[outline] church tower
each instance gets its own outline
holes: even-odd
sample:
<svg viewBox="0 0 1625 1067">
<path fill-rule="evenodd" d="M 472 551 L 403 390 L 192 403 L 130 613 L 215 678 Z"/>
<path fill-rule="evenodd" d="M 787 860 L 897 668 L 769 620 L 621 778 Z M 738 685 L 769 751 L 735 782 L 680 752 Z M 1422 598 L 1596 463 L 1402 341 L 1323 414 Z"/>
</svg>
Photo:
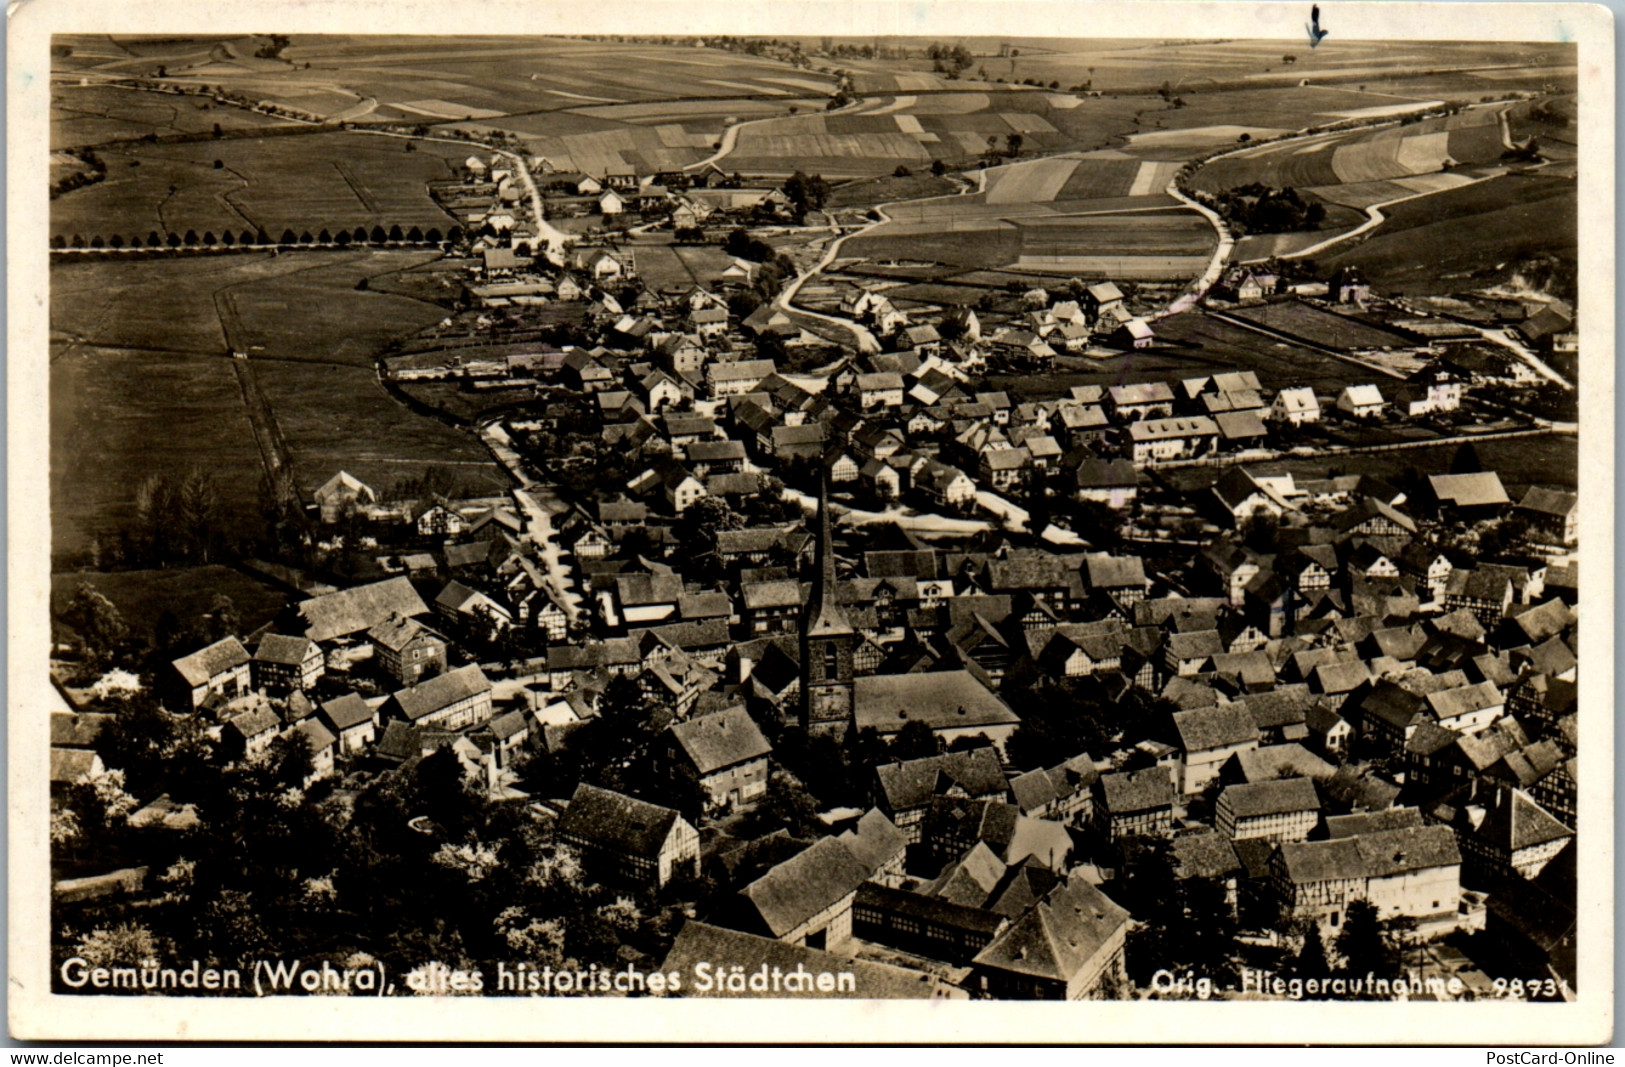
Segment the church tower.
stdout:
<svg viewBox="0 0 1625 1067">
<path fill-rule="evenodd" d="M 855 633 L 849 621 L 836 602 L 836 570 L 828 492 L 828 470 L 821 474 L 818 507 L 818 529 L 815 549 L 817 566 L 813 587 L 799 619 L 800 676 L 800 724 L 803 731 L 844 733 L 853 711 L 853 657 Z"/>
</svg>

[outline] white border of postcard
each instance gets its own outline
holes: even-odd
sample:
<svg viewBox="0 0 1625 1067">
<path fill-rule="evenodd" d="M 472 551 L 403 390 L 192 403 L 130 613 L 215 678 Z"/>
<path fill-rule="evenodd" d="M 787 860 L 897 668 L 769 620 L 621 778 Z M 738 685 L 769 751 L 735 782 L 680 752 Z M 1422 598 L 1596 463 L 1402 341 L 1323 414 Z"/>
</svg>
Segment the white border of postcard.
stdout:
<svg viewBox="0 0 1625 1067">
<path fill-rule="evenodd" d="M 1609 9 L 1587 4 L 1337 3 L 1322 10 L 1343 40 L 1451 39 L 1577 42 L 1582 115 L 1580 186 L 1581 472 L 1585 583 L 1580 595 L 1581 718 L 1587 743 L 1578 792 L 1587 815 L 1579 881 L 1578 997 L 1573 1003 L 988 1002 L 736 1001 L 673 999 L 324 998 L 203 999 L 54 996 L 49 992 L 48 729 L 49 544 L 47 312 L 49 42 L 52 32 L 202 33 L 231 32 L 538 35 L 591 33 L 781 35 L 1014 36 L 1279 39 L 1301 45 L 1310 2 L 1219 3 L 842 0 L 838 3 L 666 0 L 513 3 L 460 0 L 338 0 L 305 4 L 186 0 L 19 0 L 8 13 L 8 433 L 9 520 L 10 1024 L 14 1037 L 36 1039 L 495 1042 L 624 1041 L 1221 1043 L 1594 1044 L 1610 1040 L 1613 1002 L 1613 601 L 1614 27 Z"/>
</svg>

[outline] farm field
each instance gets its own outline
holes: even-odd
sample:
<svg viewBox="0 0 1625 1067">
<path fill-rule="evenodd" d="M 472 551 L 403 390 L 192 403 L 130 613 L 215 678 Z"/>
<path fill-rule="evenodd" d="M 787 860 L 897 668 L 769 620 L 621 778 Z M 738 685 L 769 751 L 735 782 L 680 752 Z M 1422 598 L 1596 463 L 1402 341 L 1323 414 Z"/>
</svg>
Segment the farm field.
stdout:
<svg viewBox="0 0 1625 1067">
<path fill-rule="evenodd" d="M 452 44 L 405 36 L 295 35 L 279 60 L 252 59 L 263 38 L 147 43 L 73 39 L 87 50 L 72 67 L 81 75 L 151 74 L 164 65 L 166 80 L 179 84 L 204 83 L 333 117 L 347 112 L 370 121 L 458 120 L 583 104 L 610 104 L 694 97 L 758 96 L 784 98 L 827 95 L 834 83 L 830 77 L 742 53 L 659 44 L 624 43 L 557 38 L 465 37 Z"/>
<path fill-rule="evenodd" d="M 51 231 L 53 235 L 146 237 L 150 234 L 263 230 L 274 238 L 289 228 L 297 233 L 381 225 L 447 229 L 456 222 L 428 196 L 427 183 L 454 177 L 453 162 L 467 154 L 460 146 L 421 141 L 416 152 L 405 152 L 405 140 L 345 133 L 325 133 L 180 144 L 131 145 L 105 151 L 109 175 L 104 181 L 67 194 L 52 202 Z"/>
<path fill-rule="evenodd" d="M 430 466 L 448 466 L 460 474 L 473 495 L 507 487 L 509 482 L 477 437 L 413 412 L 385 392 L 371 367 L 266 361 L 256 363 L 256 374 L 288 442 L 299 487 L 307 495 L 342 468 L 383 492 L 400 480 L 419 477 Z"/>
<path fill-rule="evenodd" d="M 863 208 L 899 200 L 910 200 L 956 193 L 959 186 L 945 178 L 934 177 L 927 172 L 900 177 L 888 175 L 871 179 L 848 182 L 835 187 L 825 204 L 826 210 L 838 210 L 844 208 Z"/>
<path fill-rule="evenodd" d="M 800 168 L 832 177 L 859 177 L 887 173 L 900 163 L 911 167 L 937 159 L 959 163 L 984 155 L 992 145 L 1003 150 L 1012 134 L 1020 136 L 1025 152 L 1102 148 L 1132 126 L 1134 112 L 1147 105 L 1143 102 L 1090 100 L 1085 107 L 1078 98 L 1045 93 L 1004 91 L 1000 92 L 953 92 L 930 96 L 880 97 L 844 114 L 801 114 L 754 123 L 742 129 L 727 168 L 747 173 L 777 174 Z"/>
<path fill-rule="evenodd" d="M 230 530 L 241 537 L 259 533 L 261 462 L 231 359 L 115 349 L 53 348 L 50 376 L 51 405 L 50 464 L 53 559 L 77 559 L 90 551 L 95 538 L 114 539 L 132 514 L 136 486 L 146 477 L 159 474 L 183 475 L 194 467 L 214 474 L 226 515 L 237 517 Z"/>
<path fill-rule="evenodd" d="M 1384 209 L 1387 220 L 1367 237 L 1354 244 L 1332 249 L 1315 260 L 1325 271 L 1358 264 L 1373 284 L 1389 290 L 1418 294 L 1440 294 L 1484 287 L 1509 278 L 1521 261 L 1533 257 L 1553 257 L 1574 265 L 1578 230 L 1577 193 L 1573 180 L 1538 174 L 1510 174 L 1467 187 Z"/>
<path fill-rule="evenodd" d="M 1267 145 L 1213 161 L 1199 170 L 1191 183 L 1197 189 L 1214 194 L 1256 182 L 1279 188 L 1312 188 L 1326 198 L 1342 202 L 1331 187 L 1347 184 L 1381 182 L 1437 174 L 1449 163 L 1451 168 L 1496 163 L 1502 152 L 1496 108 L 1486 107 L 1400 126 L 1355 131 Z"/>
<path fill-rule="evenodd" d="M 208 610 L 217 594 L 230 598 L 246 633 L 270 623 L 286 604 L 289 597 L 274 585 L 231 567 L 214 566 L 107 572 L 59 571 L 51 575 L 52 620 L 57 619 L 82 582 L 88 583 L 114 603 L 135 635 L 148 636 L 160 616 L 167 610 L 186 624 Z"/>
<path fill-rule="evenodd" d="M 313 252 L 284 256 L 262 253 L 153 259 L 148 261 L 104 260 L 54 264 L 52 270 L 52 323 L 56 338 L 97 347 L 225 356 L 235 348 L 265 356 L 371 365 L 371 353 L 363 348 L 426 326 L 445 314 L 441 308 L 389 293 L 356 291 L 357 282 L 417 267 L 436 258 L 436 252 L 365 251 Z M 311 342 L 326 330 L 337 330 L 338 340 L 318 347 Z M 221 319 L 222 308 L 230 318 L 230 337 Z"/>
<path fill-rule="evenodd" d="M 1516 500 L 1529 485 L 1540 485 L 1573 490 L 1578 482 L 1578 438 L 1574 435 L 1548 435 L 1473 442 L 1483 468 L 1497 471 L 1510 495 Z M 1275 461 L 1248 467 L 1258 473 L 1292 473 L 1299 478 L 1320 478 L 1335 470 L 1339 474 L 1364 474 L 1392 478 L 1397 470 L 1413 467 L 1424 475 L 1446 473 L 1459 445 L 1453 443 L 1394 452 L 1364 453 Z"/>
<path fill-rule="evenodd" d="M 434 253 L 370 251 L 64 263 L 52 266 L 52 466 L 54 549 L 59 555 L 87 551 L 93 537 L 114 531 L 128 514 L 133 486 L 149 473 L 202 467 L 216 473 L 224 497 L 251 533 L 257 525 L 261 462 L 229 351 L 250 351 L 253 367 L 288 443 L 301 489 L 311 490 L 341 467 L 386 484 L 433 463 L 453 463 L 480 485 L 500 484 L 501 475 L 477 440 L 402 407 L 378 385 L 371 361 L 386 341 L 415 332 L 444 316 L 444 309 L 402 296 L 354 289 L 359 280 L 422 266 Z M 231 319 L 230 340 L 219 316 L 222 305 Z M 217 305 L 215 291 L 231 294 Z"/>
<path fill-rule="evenodd" d="M 288 121 L 234 107 L 216 105 L 200 97 L 150 93 L 99 85 L 81 86 L 66 83 L 52 86 L 51 123 L 51 149 L 132 140 L 152 134 L 162 137 L 210 133 L 218 125 L 223 131 L 254 130 L 289 125 Z"/>
<path fill-rule="evenodd" d="M 1306 342 L 1344 351 L 1412 345 L 1413 341 L 1404 336 L 1350 316 L 1336 314 L 1296 300 L 1290 300 L 1261 306 L 1232 309 L 1226 314 L 1296 338 Z"/>
<path fill-rule="evenodd" d="M 1374 79 L 1385 72 L 1414 74 L 1416 70 L 1526 63 L 1530 46 L 1506 43 L 1405 42 L 1402 47 L 1378 41 L 1344 41 L 1338 50 L 1286 46 L 1280 41 L 1165 42 L 1038 40 L 1024 48 L 1019 58 L 978 58 L 971 71 L 991 77 L 1032 78 L 1047 83 L 1057 79 L 1064 87 L 1090 80 L 1096 90 L 1153 89 L 1165 81 L 1174 92 L 1188 96 L 1221 87 L 1253 83 L 1296 85 L 1301 79 Z M 1289 63 L 1282 60 L 1287 53 L 1296 57 Z M 1547 46 L 1557 55 L 1559 46 Z"/>
<path fill-rule="evenodd" d="M 639 244 L 631 245 L 636 255 L 636 262 L 640 277 L 656 290 L 694 285 L 710 286 L 732 260 L 718 245 Z"/>
<path fill-rule="evenodd" d="M 692 131 L 683 124 L 632 125 L 557 111 L 471 123 L 459 123 L 449 127 L 484 136 L 494 129 L 525 135 L 528 151 L 547 158 L 558 170 L 576 170 L 600 175 L 613 168 L 632 167 L 643 173 L 679 170 L 711 155 L 721 132 L 720 122 L 715 128 Z"/>
<path fill-rule="evenodd" d="M 1186 312 L 1159 320 L 1154 326 L 1159 351 L 1186 346 L 1231 369 L 1255 371 L 1266 389 L 1273 390 L 1294 386 L 1311 386 L 1318 394 L 1335 396 L 1347 385 L 1373 381 L 1377 376 L 1369 369 L 1302 346 L 1277 340 L 1199 312 Z"/>
</svg>

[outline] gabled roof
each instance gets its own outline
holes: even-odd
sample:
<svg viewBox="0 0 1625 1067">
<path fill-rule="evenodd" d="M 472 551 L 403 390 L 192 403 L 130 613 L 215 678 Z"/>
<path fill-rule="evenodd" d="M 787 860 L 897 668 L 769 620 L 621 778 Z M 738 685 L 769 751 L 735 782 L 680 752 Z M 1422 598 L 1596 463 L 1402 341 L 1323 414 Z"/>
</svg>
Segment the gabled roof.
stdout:
<svg viewBox="0 0 1625 1067">
<path fill-rule="evenodd" d="M 358 694 L 348 693 L 341 697 L 321 704 L 320 713 L 331 726 L 340 732 L 373 721 L 373 711 Z"/>
<path fill-rule="evenodd" d="M 1172 720 L 1185 753 L 1193 753 L 1257 741 L 1259 736 L 1257 725 L 1245 708 L 1228 705 L 1173 713 Z"/>
<path fill-rule="evenodd" d="M 1179 879 L 1196 878 L 1212 879 L 1225 878 L 1242 870 L 1242 864 L 1230 839 L 1211 829 L 1178 833 L 1172 840 L 1172 855 L 1175 877 Z"/>
<path fill-rule="evenodd" d="M 769 755 L 772 748 L 743 706 L 736 706 L 717 713 L 674 724 L 669 730 L 702 776 Z"/>
<path fill-rule="evenodd" d="M 1306 413 L 1319 410 L 1318 400 L 1311 387 L 1282 388 L 1276 395 L 1275 405 L 1284 413 Z"/>
<path fill-rule="evenodd" d="M 229 636 L 196 652 L 174 661 L 173 666 L 189 686 L 196 687 L 206 685 L 210 679 L 220 674 L 234 669 L 251 661 L 247 651 L 235 636 Z"/>
<path fill-rule="evenodd" d="M 1228 779 L 1231 768 L 1235 768 L 1244 782 L 1261 782 L 1285 776 L 1324 780 L 1335 774 L 1335 767 L 1295 742 L 1242 751 L 1232 755 L 1221 770 Z"/>
<path fill-rule="evenodd" d="M 821 991 L 810 985 L 794 993 L 797 998 L 931 999 L 937 995 L 939 980 L 930 974 L 825 952 L 796 944 L 714 926 L 691 919 L 684 923 L 659 970 L 691 976 L 700 963 L 715 965 L 723 960 L 744 960 L 782 974 L 851 972 L 857 992 Z M 703 990 L 686 985 L 682 996 L 745 998 L 782 998 L 788 995 L 783 989 L 726 991 L 719 986 Z"/>
<path fill-rule="evenodd" d="M 846 849 L 872 876 L 886 864 L 901 855 L 907 849 L 908 835 L 900 829 L 878 809 L 872 807 L 858 821 L 854 828 L 840 835 L 837 839 Z"/>
<path fill-rule="evenodd" d="M 782 937 L 852 893 L 869 877 L 869 871 L 838 839 L 825 837 L 794 857 L 776 866 L 739 892 L 751 904 L 765 927 L 776 937 Z"/>
<path fill-rule="evenodd" d="M 1526 793 L 1519 789 L 1501 789 L 1475 834 L 1481 839 L 1509 852 L 1516 852 L 1555 840 L 1574 836 L 1574 831 L 1557 820 Z"/>
<path fill-rule="evenodd" d="M 394 615 L 380 622 L 369 630 L 366 636 L 370 643 L 398 652 L 421 634 L 443 641 L 445 637 L 415 619 Z"/>
<path fill-rule="evenodd" d="M 972 798 L 999 796 L 1006 790 L 1006 782 L 995 748 L 985 747 L 918 759 L 881 765 L 875 768 L 876 778 L 890 808 L 895 812 L 926 806 L 939 789 L 946 789 L 956 785 Z"/>
<path fill-rule="evenodd" d="M 1091 457 L 1084 460 L 1077 466 L 1076 483 L 1080 490 L 1123 488 L 1136 488 L 1138 481 L 1138 473 L 1132 462 L 1125 459 L 1103 460 Z"/>
<path fill-rule="evenodd" d="M 1174 791 L 1171 777 L 1166 767 L 1154 766 L 1136 771 L 1111 773 L 1100 776 L 1098 783 L 1107 810 L 1116 816 L 1173 807 Z"/>
<path fill-rule="evenodd" d="M 491 685 L 478 665 L 470 664 L 395 693 L 391 699 L 408 721 L 413 722 L 466 698 L 491 691 Z"/>
<path fill-rule="evenodd" d="M 1381 406 L 1386 402 L 1380 390 L 1375 384 L 1348 385 L 1339 398 L 1340 402 L 1345 399 L 1353 407 Z"/>
<path fill-rule="evenodd" d="M 1421 811 L 1413 807 L 1403 807 L 1380 811 L 1328 816 L 1324 819 L 1327 838 L 1342 838 L 1388 830 L 1423 827 L 1424 823 Z"/>
<path fill-rule="evenodd" d="M 242 713 L 231 719 L 225 726 L 247 739 L 251 739 L 280 729 L 282 725 L 280 718 L 267 707 L 261 707 Z"/>
<path fill-rule="evenodd" d="M 1129 921 L 1129 913 L 1077 874 L 1057 886 L 1045 899 L 1024 914 L 983 949 L 972 961 L 978 967 L 1002 970 L 1067 983 L 1091 962 Z"/>
<path fill-rule="evenodd" d="M 317 718 L 311 717 L 303 720 L 294 727 L 308 739 L 312 753 L 319 753 L 333 746 L 337 739 L 334 733 Z"/>
<path fill-rule="evenodd" d="M 677 811 L 585 783 L 578 786 L 558 824 L 558 833 L 563 836 L 578 838 L 625 854 L 653 859 L 657 857 L 671 830 L 680 817 Z"/>
<path fill-rule="evenodd" d="M 1578 496 L 1575 494 L 1533 485 L 1528 489 L 1518 506 L 1522 509 L 1553 517 L 1568 518 L 1578 509 Z"/>
<path fill-rule="evenodd" d="M 1483 507 L 1504 505 L 1510 502 L 1498 474 L 1491 470 L 1477 473 L 1429 475 L 1429 483 L 1434 495 L 1440 502 L 1460 507 Z"/>
<path fill-rule="evenodd" d="M 860 676 L 854 680 L 854 718 L 857 728 L 873 727 L 883 734 L 898 733 L 909 721 L 922 721 L 933 729 L 960 729 L 1019 724 L 1020 719 L 1001 698 L 967 670 L 915 674 Z"/>
<path fill-rule="evenodd" d="M 425 615 L 430 612 L 406 577 L 397 577 L 312 598 L 299 604 L 298 611 L 307 626 L 305 636 L 314 641 L 324 642 L 366 631 L 395 614 L 408 617 Z"/>
<path fill-rule="evenodd" d="M 1220 803 L 1227 805 L 1237 818 L 1247 818 L 1307 811 L 1318 811 L 1321 805 L 1312 780 L 1300 777 L 1262 781 L 1254 783 L 1232 785 L 1225 788 L 1220 797 Z"/>
<path fill-rule="evenodd" d="M 1386 830 L 1316 842 L 1284 842 L 1279 848 L 1288 879 L 1298 886 L 1336 880 L 1357 880 L 1391 876 L 1434 868 L 1460 865 L 1461 857 L 1454 832 L 1447 826 L 1433 825 Z"/>
</svg>

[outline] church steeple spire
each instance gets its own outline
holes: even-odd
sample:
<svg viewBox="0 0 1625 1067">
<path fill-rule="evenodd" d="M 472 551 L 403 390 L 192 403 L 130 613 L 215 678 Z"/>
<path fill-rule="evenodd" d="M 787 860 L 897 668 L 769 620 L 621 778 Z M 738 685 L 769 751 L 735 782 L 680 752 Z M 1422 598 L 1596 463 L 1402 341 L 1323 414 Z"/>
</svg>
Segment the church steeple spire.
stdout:
<svg viewBox="0 0 1625 1067">
<path fill-rule="evenodd" d="M 812 588 L 799 619 L 800 674 L 801 678 L 799 719 L 803 731 L 845 731 L 853 710 L 853 657 L 856 631 L 838 604 L 832 517 L 829 502 L 829 477 L 827 468 L 821 471 L 815 551 L 817 568 Z"/>
<path fill-rule="evenodd" d="M 815 548 L 817 570 L 813 588 L 807 602 L 804 617 L 804 631 L 811 636 L 851 634 L 853 630 L 849 621 L 836 602 L 836 571 L 831 512 L 829 504 L 829 478 L 827 469 L 821 473 L 818 503 L 818 530 Z"/>
</svg>

